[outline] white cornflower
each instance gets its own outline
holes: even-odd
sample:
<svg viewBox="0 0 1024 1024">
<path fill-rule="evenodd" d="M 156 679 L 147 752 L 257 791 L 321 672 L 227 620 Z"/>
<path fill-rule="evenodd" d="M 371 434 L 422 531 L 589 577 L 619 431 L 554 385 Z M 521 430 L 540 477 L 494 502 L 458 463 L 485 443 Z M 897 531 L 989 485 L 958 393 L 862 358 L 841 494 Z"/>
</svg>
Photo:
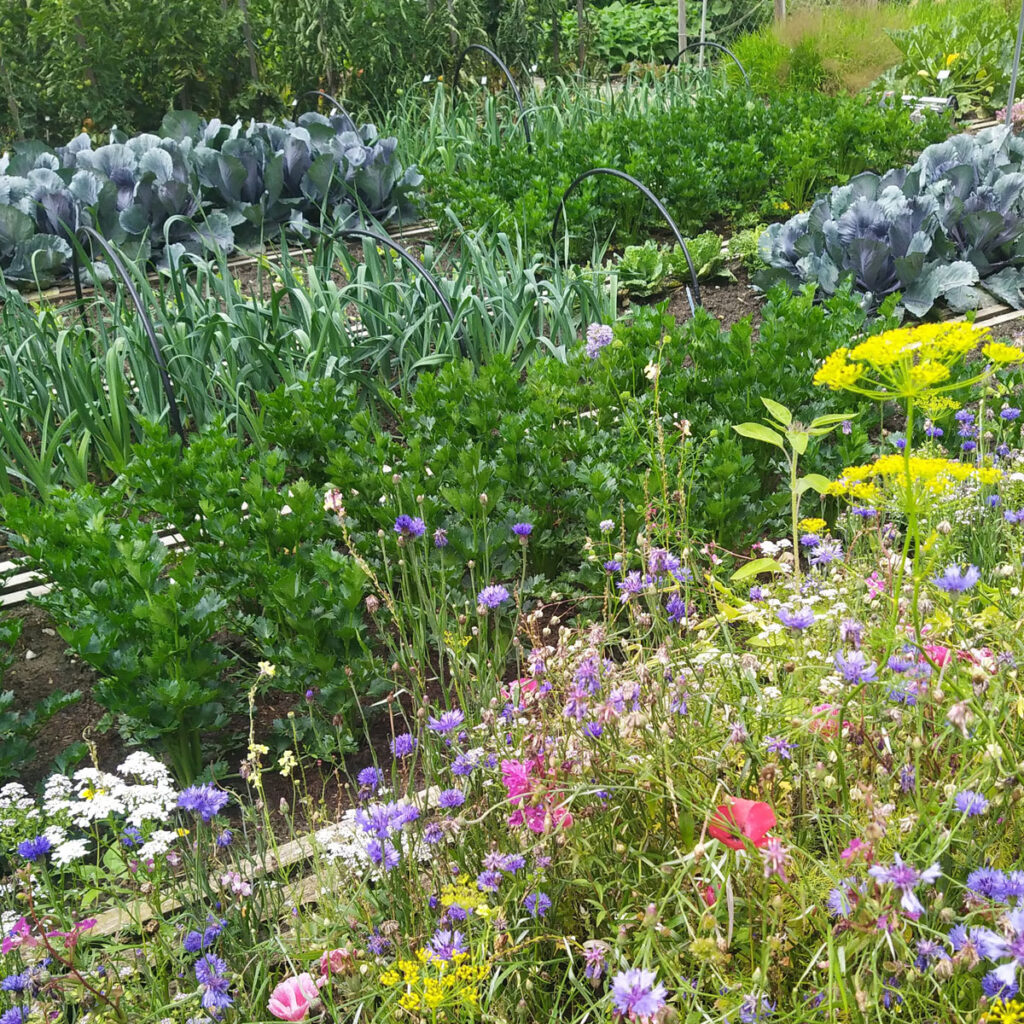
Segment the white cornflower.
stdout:
<svg viewBox="0 0 1024 1024">
<path fill-rule="evenodd" d="M 88 855 L 88 841 L 84 839 L 74 839 L 65 842 L 55 848 L 51 856 L 51 863 L 59 867 L 63 867 L 83 858 Z"/>
</svg>

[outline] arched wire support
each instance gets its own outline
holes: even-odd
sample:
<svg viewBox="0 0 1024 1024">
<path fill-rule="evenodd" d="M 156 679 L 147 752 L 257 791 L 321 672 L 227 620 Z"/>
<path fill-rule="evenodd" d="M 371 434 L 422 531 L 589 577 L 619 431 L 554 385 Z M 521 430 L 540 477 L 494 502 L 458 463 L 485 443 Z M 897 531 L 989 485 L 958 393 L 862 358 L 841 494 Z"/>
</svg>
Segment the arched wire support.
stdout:
<svg viewBox="0 0 1024 1024">
<path fill-rule="evenodd" d="M 169 413 L 172 429 L 180 436 L 183 446 L 188 442 L 167 368 L 152 321 L 133 281 L 121 257 L 105 238 L 91 227 L 86 226 L 79 229 L 79 235 L 85 236 L 96 242 L 104 252 L 112 269 L 122 281 L 130 295 L 149 341 L 153 356 L 160 376 L 162 387 L 169 404 Z M 73 270 L 76 282 L 76 290 L 81 298 L 79 261 L 77 247 L 73 247 Z"/>
<path fill-rule="evenodd" d="M 464 357 L 469 357 L 469 348 L 462 325 L 458 323 L 455 312 L 436 279 L 418 258 L 387 235 L 367 228 L 349 227 L 331 231 L 324 228 L 311 228 L 329 241 L 353 237 L 366 238 L 388 247 L 419 274 L 441 303 L 450 322 L 457 332 L 460 354 Z"/>
<path fill-rule="evenodd" d="M 321 90 L 313 90 L 303 94 L 304 97 L 315 96 L 321 97 L 331 103 L 337 111 L 354 122 L 349 113 L 337 99 L 331 95 Z"/>
<path fill-rule="evenodd" d="M 527 146 L 528 152 L 533 153 L 532 135 L 521 93 L 509 69 L 502 59 L 492 50 L 483 44 L 473 43 L 466 47 L 459 56 L 455 65 L 452 80 L 453 91 L 458 88 L 459 74 L 469 52 L 474 49 L 482 51 L 499 67 L 510 85 L 520 112 L 520 122 L 522 126 Z"/>
<path fill-rule="evenodd" d="M 552 225 L 551 237 L 557 255 L 557 238 L 559 225 L 565 211 L 566 201 L 571 193 L 585 180 L 593 176 L 606 175 L 624 180 L 640 191 L 657 209 L 670 228 L 685 257 L 691 277 L 692 289 L 688 286 L 687 290 L 691 313 L 695 312 L 695 307 L 702 305 L 697 274 L 681 232 L 664 205 L 649 188 L 632 176 L 616 169 L 606 168 L 593 168 L 577 176 L 561 196 Z"/>
<path fill-rule="evenodd" d="M 713 41 L 697 41 L 690 43 L 676 54 L 676 56 L 669 61 L 667 66 L 670 68 L 677 66 L 681 57 L 687 52 L 695 48 L 699 49 L 711 47 L 721 51 L 733 60 L 739 69 L 742 75 L 746 86 L 749 88 L 750 84 L 749 77 L 745 69 L 742 64 L 733 52 L 723 45 Z"/>
</svg>

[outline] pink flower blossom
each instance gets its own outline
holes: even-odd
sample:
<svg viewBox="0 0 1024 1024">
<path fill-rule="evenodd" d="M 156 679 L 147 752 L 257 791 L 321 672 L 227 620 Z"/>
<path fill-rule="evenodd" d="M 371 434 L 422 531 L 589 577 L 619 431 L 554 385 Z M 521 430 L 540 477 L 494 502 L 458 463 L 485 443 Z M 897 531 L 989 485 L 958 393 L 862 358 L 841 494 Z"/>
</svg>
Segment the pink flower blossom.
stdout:
<svg viewBox="0 0 1024 1024">
<path fill-rule="evenodd" d="M 319 999 L 319 991 L 315 982 L 307 971 L 295 977 L 287 978 L 276 986 L 271 995 L 268 1008 L 271 1013 L 279 1019 L 293 1022 L 305 1019 L 310 1012 L 310 1004 Z"/>
</svg>

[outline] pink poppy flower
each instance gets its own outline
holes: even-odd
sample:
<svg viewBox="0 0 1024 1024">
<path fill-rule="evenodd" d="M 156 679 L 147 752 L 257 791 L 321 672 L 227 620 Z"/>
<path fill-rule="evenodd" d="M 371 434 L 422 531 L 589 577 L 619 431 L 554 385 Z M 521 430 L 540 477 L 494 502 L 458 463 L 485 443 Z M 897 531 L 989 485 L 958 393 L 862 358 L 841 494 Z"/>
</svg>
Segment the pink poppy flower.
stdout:
<svg viewBox="0 0 1024 1024">
<path fill-rule="evenodd" d="M 739 798 L 729 798 L 729 802 L 716 808 L 708 829 L 708 834 L 735 850 L 745 849 L 745 841 L 758 848 L 762 847 L 767 843 L 769 830 L 776 825 L 777 821 L 774 811 L 767 803 Z"/>
<path fill-rule="evenodd" d="M 276 986 L 271 995 L 268 1005 L 269 1011 L 278 1019 L 294 1022 L 302 1020 L 309 1016 L 310 1004 L 319 999 L 319 991 L 315 982 L 307 971 L 295 977 L 287 978 Z"/>
</svg>

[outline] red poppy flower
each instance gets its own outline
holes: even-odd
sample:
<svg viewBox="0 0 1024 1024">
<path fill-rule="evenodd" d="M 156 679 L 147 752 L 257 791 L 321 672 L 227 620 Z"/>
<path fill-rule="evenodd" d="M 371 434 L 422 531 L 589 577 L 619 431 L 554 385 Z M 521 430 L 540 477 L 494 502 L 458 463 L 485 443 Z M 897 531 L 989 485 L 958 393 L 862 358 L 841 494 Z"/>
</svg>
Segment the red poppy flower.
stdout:
<svg viewBox="0 0 1024 1024">
<path fill-rule="evenodd" d="M 757 848 L 763 847 L 767 843 L 769 830 L 777 824 L 775 812 L 767 803 L 739 798 L 729 798 L 729 802 L 717 807 L 708 829 L 709 834 L 733 850 L 742 850 L 745 846 L 744 839 Z"/>
</svg>

